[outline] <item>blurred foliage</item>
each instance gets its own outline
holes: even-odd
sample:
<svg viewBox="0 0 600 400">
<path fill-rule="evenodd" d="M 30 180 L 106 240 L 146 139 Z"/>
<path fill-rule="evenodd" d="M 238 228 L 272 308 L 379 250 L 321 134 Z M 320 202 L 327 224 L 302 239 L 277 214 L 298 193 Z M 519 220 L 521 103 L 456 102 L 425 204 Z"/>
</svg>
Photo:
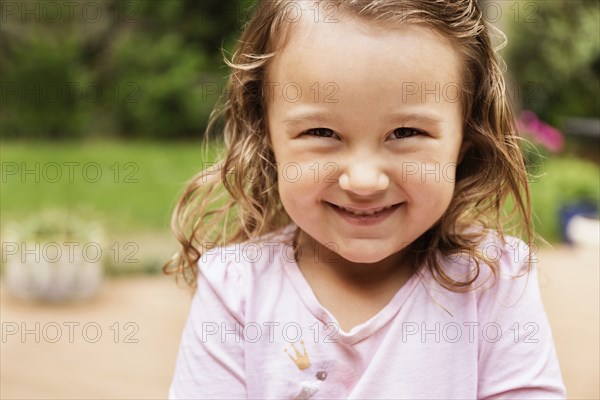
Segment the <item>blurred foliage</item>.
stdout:
<svg viewBox="0 0 600 400">
<path fill-rule="evenodd" d="M 130 138 L 195 138 L 203 131 L 209 114 L 223 89 L 227 73 L 222 60 L 221 47 L 230 52 L 255 0 L 125 0 L 103 0 L 91 2 L 53 2 L 22 0 L 3 2 L 0 30 L 0 76 L 2 87 L 0 115 L 0 132 L 3 138 L 48 138 L 52 139 L 114 136 Z M 504 55 L 514 78 L 522 85 L 518 97 L 523 108 L 533 110 L 543 120 L 560 128 L 564 116 L 596 117 L 600 108 L 600 64 L 599 33 L 600 7 L 597 1 L 584 0 L 512 2 L 504 9 L 507 16 L 518 17 L 507 29 L 509 44 Z"/>
<path fill-rule="evenodd" d="M 148 138 L 181 138 L 197 136 L 203 131 L 209 114 L 222 91 L 225 72 L 218 68 L 223 65 L 221 47 L 230 50 L 248 14 L 251 1 L 187 0 L 135 0 L 131 1 L 105 0 L 90 4 L 83 2 L 14 1 L 3 3 L 0 33 L 0 76 L 2 87 L 2 106 L 0 110 L 0 131 L 3 138 L 25 138 L 72 139 L 95 136 L 143 137 Z"/>
<path fill-rule="evenodd" d="M 43 37 L 41 30 L 33 30 L 31 34 L 20 38 L 18 45 L 3 44 L 3 52 L 10 52 L 10 57 L 2 57 L 2 95 L 1 128 L 3 136 L 21 135 L 31 138 L 54 138 L 62 136 L 77 137 L 82 136 L 91 112 L 90 104 L 81 101 L 76 85 L 81 87 L 89 85 L 92 77 L 80 61 L 80 41 L 75 37 L 70 36 L 60 41 Z M 4 50 L 7 46 L 11 50 Z"/>
<path fill-rule="evenodd" d="M 522 7 L 520 19 L 506 27 L 509 42 L 504 54 L 509 70 L 520 86 L 519 93 L 511 93 L 524 109 L 533 110 L 540 118 L 554 126 L 561 127 L 565 117 L 598 117 L 600 107 L 600 2 L 587 0 L 546 0 L 525 3 Z M 509 7 L 516 11 L 514 4 Z"/>
<path fill-rule="evenodd" d="M 531 180 L 530 188 L 535 229 L 544 239 L 553 242 L 560 239 L 560 210 L 562 206 L 585 202 L 592 204 L 600 204 L 600 171 L 596 164 L 574 158 L 560 158 L 554 157 L 544 161 L 537 172 L 539 176 Z"/>
</svg>

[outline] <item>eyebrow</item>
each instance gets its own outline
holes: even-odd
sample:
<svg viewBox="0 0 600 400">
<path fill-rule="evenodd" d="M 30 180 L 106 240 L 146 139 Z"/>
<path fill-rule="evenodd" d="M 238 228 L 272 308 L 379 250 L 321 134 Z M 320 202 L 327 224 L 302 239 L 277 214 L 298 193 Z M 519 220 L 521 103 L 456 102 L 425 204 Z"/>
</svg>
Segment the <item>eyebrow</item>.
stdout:
<svg viewBox="0 0 600 400">
<path fill-rule="evenodd" d="M 316 111 L 302 111 L 290 115 L 283 119 L 283 123 L 286 125 L 292 125 L 299 122 L 304 121 L 324 122 L 325 121 L 338 121 L 342 118 L 338 113 L 324 113 Z M 433 124 L 439 124 L 443 122 L 442 118 L 436 114 L 428 112 L 420 113 L 396 114 L 389 119 L 390 122 L 397 123 L 419 122 Z"/>
<path fill-rule="evenodd" d="M 412 121 L 433 124 L 439 124 L 443 122 L 442 118 L 436 114 L 428 112 L 423 113 L 398 114 L 391 118 L 392 123 L 393 122 L 401 123 L 412 122 Z"/>
<path fill-rule="evenodd" d="M 342 118 L 339 114 L 335 113 L 326 113 L 315 111 L 301 111 L 288 116 L 284 118 L 283 123 L 287 125 L 292 125 L 299 122 L 304 121 L 308 121 L 321 122 L 335 120 L 333 121 L 338 121 Z"/>
</svg>

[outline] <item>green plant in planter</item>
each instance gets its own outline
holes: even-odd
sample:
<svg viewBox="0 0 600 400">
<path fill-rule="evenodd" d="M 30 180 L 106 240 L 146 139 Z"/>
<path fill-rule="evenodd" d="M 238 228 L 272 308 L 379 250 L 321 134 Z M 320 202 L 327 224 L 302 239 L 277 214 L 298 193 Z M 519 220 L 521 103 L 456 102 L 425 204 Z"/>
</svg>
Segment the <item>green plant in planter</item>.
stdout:
<svg viewBox="0 0 600 400">
<path fill-rule="evenodd" d="M 585 202 L 598 205 L 600 201 L 600 170 L 596 164 L 573 158 L 566 158 L 554 157 L 543 161 L 540 171 L 540 176 L 534 179 L 530 186 L 532 202 L 532 208 L 536 217 L 535 223 L 536 231 L 549 241 L 558 241 L 560 229 L 559 220 L 559 214 L 561 207 L 567 204 L 578 202 Z"/>
<path fill-rule="evenodd" d="M 81 216 L 66 211 L 56 210 L 47 210 L 22 221 L 10 221 L 3 230 L 3 257 L 5 281 L 10 293 L 19 298 L 39 300 L 58 301 L 87 298 L 95 294 L 100 286 L 103 273 L 102 255 L 103 243 L 102 227 L 94 221 L 87 221 Z"/>
</svg>

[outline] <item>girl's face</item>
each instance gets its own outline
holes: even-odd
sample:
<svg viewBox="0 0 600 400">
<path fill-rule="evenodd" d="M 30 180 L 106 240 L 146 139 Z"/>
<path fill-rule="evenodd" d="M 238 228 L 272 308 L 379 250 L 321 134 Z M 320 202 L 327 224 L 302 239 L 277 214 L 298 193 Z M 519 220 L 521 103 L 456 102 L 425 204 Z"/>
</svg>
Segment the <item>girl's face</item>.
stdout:
<svg viewBox="0 0 600 400">
<path fill-rule="evenodd" d="M 336 23 L 314 22 L 313 15 L 308 15 L 292 26 L 289 40 L 270 66 L 264 92 L 269 133 L 278 167 L 278 184 L 282 203 L 292 220 L 310 237 L 352 263 L 375 263 L 398 253 L 430 228 L 443 214 L 451 202 L 455 185 L 455 171 L 463 143 L 463 124 L 459 97 L 460 59 L 448 40 L 427 28 L 406 24 L 394 29 L 384 28 L 352 16 L 338 14 Z"/>
</svg>

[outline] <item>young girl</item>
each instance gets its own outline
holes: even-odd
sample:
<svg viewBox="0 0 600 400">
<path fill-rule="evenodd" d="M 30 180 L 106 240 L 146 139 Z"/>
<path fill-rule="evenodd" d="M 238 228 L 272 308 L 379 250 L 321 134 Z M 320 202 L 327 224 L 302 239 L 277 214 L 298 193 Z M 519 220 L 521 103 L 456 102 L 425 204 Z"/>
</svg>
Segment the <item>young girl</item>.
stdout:
<svg viewBox="0 0 600 400">
<path fill-rule="evenodd" d="M 223 161 L 206 169 L 191 181 L 174 214 L 174 229 L 183 247 L 164 271 L 181 275 L 195 290 L 169 394 L 170 398 L 342 399 L 417 398 L 565 398 L 565 392 L 549 326 L 541 301 L 532 254 L 524 242 L 502 235 L 503 203 L 509 195 L 529 241 L 531 234 L 527 178 L 501 72 L 483 18 L 475 0 L 407 0 L 301 1 L 269 0 L 259 4 L 233 55 L 227 98 L 223 108 L 226 155 Z"/>
</svg>

